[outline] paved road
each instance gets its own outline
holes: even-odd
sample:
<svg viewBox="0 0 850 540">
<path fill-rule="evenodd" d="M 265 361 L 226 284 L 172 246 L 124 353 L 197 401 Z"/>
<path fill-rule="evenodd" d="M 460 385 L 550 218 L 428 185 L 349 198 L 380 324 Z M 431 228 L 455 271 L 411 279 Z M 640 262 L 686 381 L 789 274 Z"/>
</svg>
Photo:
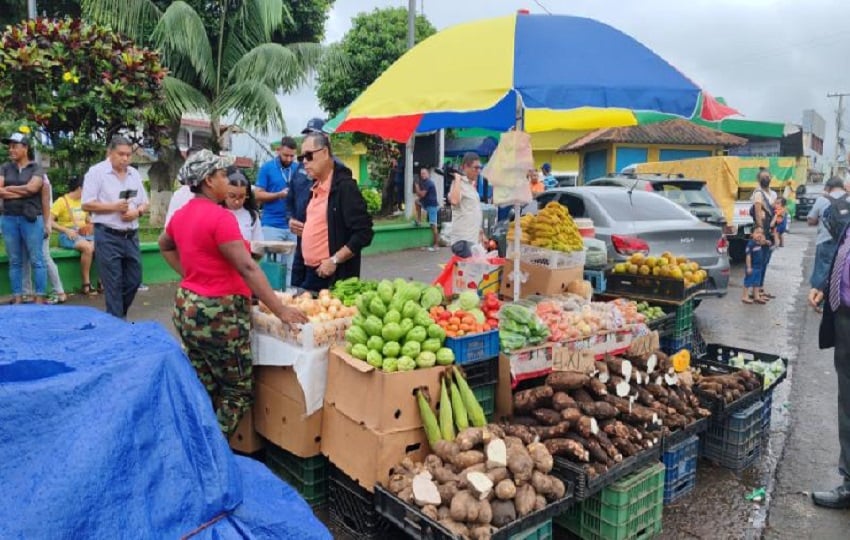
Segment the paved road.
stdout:
<svg viewBox="0 0 850 540">
<path fill-rule="evenodd" d="M 771 436 L 759 465 L 738 476 L 700 460 L 696 490 L 680 502 L 665 508 L 663 539 L 695 538 L 706 539 L 731 538 L 813 538 L 849 538 L 850 512 L 833 512 L 815 509 L 803 493 L 819 485 L 831 485 L 839 479 L 834 467 L 837 450 L 837 428 L 834 421 L 835 389 L 830 353 L 818 352 L 815 345 L 817 318 L 803 307 L 811 255 L 812 232 L 799 222 L 783 248 L 776 252 L 765 285 L 777 298 L 765 306 L 745 305 L 740 302 L 743 273 L 741 266 L 733 267 L 729 293 L 725 298 L 705 300 L 696 312 L 699 326 L 707 342 L 715 342 L 786 355 L 791 359 L 791 374 L 776 391 Z M 440 272 L 440 264 L 450 257 L 446 248 L 436 253 L 414 250 L 399 253 L 370 256 L 364 259 L 363 277 L 373 279 L 402 277 L 429 281 Z M 156 285 L 146 292 L 140 292 L 130 314 L 130 320 L 157 320 L 172 331 L 169 306 L 173 297 L 174 285 Z M 743 497 L 756 487 L 768 487 L 769 499 L 762 503 L 749 503 Z M 71 301 L 103 307 L 102 297 L 91 300 L 76 297 Z M 791 436 L 784 447 L 789 424 Z M 778 480 L 774 482 L 778 464 Z"/>
</svg>

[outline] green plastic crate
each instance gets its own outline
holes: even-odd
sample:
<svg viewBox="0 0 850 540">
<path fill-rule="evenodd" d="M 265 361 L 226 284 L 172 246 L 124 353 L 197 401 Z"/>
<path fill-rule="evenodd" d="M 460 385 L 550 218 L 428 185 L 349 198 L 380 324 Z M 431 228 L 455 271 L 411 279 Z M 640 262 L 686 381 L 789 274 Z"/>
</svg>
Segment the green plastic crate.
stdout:
<svg viewBox="0 0 850 540">
<path fill-rule="evenodd" d="M 546 520 L 546 521 L 526 531 L 510 536 L 510 540 L 553 540 L 553 535 L 552 520 Z"/>
<path fill-rule="evenodd" d="M 555 524 L 571 532 L 584 540 L 648 540 L 661 532 L 662 521 L 665 469 L 663 463 L 656 463 L 626 477 L 606 488 L 597 495 L 578 504 L 554 520 Z"/>
<path fill-rule="evenodd" d="M 689 300 L 677 307 L 675 311 L 675 324 L 674 335 L 681 336 L 690 333 L 693 327 L 693 320 L 694 304 L 693 300 Z"/>
<path fill-rule="evenodd" d="M 259 261 L 259 266 L 266 276 L 272 289 L 281 291 L 287 289 L 287 267 L 285 262 L 280 262 L 273 260 L 264 260 Z"/>
<path fill-rule="evenodd" d="M 484 414 L 488 421 L 492 421 L 495 408 L 495 396 L 497 384 L 487 384 L 489 385 L 484 385 L 471 389 L 477 400 L 482 407 Z"/>
<path fill-rule="evenodd" d="M 324 504 L 328 497 L 328 475 L 329 471 L 327 458 L 321 455 L 308 458 L 301 458 L 273 445 L 267 445 L 266 452 L 266 465 L 278 476 L 284 480 L 297 490 L 308 503 L 313 506 Z"/>
</svg>

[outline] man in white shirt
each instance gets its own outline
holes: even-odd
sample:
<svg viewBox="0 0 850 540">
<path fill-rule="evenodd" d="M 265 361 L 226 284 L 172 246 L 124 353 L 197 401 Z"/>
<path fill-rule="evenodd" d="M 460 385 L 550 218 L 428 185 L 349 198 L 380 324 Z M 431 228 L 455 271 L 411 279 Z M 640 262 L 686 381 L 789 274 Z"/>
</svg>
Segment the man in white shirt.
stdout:
<svg viewBox="0 0 850 540">
<path fill-rule="evenodd" d="M 85 176 L 82 198 L 82 209 L 92 214 L 92 221 L 95 226 L 96 263 L 105 294 L 107 312 L 116 317 L 125 318 L 141 283 L 142 272 L 138 233 L 139 217 L 147 210 L 149 203 L 139 172 L 129 165 L 132 154 L 132 143 L 124 136 L 116 136 L 109 142 L 107 159 L 91 167 Z"/>
</svg>

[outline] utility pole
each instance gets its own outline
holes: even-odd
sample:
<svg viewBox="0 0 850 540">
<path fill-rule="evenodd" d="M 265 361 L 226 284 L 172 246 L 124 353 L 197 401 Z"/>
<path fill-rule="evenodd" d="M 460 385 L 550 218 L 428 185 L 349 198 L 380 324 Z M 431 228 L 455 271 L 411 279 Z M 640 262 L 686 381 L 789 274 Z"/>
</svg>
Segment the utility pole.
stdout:
<svg viewBox="0 0 850 540">
<path fill-rule="evenodd" d="M 37 16 L 37 11 L 36 0 L 29 0 L 27 1 L 28 9 L 28 18 L 31 19 L 35 19 Z"/>
<path fill-rule="evenodd" d="M 414 198 L 413 193 L 414 171 L 414 153 L 415 131 L 405 145 L 404 197 L 405 215 L 408 219 L 413 216 Z M 408 0 L 408 23 L 407 44 L 408 50 L 413 48 L 415 43 L 416 0 Z"/>
<path fill-rule="evenodd" d="M 831 174 L 834 176 L 838 174 L 839 164 L 842 161 L 846 161 L 846 155 L 842 160 L 841 151 L 841 136 L 844 110 L 843 105 L 843 98 L 846 96 L 850 96 L 850 93 L 828 93 L 826 97 L 833 98 L 838 97 L 838 106 L 836 111 L 835 154 L 834 163 L 831 170 Z"/>
</svg>

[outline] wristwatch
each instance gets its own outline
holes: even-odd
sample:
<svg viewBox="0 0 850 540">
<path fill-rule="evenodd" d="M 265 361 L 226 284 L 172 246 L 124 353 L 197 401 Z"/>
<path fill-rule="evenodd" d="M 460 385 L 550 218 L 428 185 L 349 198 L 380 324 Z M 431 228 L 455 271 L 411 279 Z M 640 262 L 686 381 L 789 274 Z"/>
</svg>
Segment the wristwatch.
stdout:
<svg viewBox="0 0 850 540">
<path fill-rule="evenodd" d="M 336 255 L 333 255 L 330 259 L 332 263 L 336 266 L 339 264 L 338 259 Z"/>
</svg>

